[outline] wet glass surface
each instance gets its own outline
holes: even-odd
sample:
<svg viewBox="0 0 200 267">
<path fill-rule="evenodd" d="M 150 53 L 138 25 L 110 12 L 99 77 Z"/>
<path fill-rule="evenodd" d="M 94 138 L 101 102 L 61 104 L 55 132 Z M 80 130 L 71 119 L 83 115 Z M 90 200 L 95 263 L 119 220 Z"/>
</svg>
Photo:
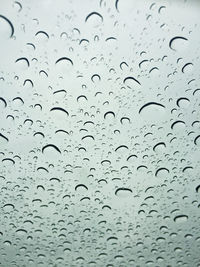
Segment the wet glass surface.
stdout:
<svg viewBox="0 0 200 267">
<path fill-rule="evenodd" d="M 0 266 L 7 267 L 15 266 L 24 267 L 50 266 L 55 267 L 91 267 L 186 266 L 191 267 L 200 266 L 200 177 L 200 13 L 200 0 L 163 0 L 159 1 L 141 0 L 56 0 L 26 0 L 22 1 L 0 0 L 0 205 Z"/>
</svg>

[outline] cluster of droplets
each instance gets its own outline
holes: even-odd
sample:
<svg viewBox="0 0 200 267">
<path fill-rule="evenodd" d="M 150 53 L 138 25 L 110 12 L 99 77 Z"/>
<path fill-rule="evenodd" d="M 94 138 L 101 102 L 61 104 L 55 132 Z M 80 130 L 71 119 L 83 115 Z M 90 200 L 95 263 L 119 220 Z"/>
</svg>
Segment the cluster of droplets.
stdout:
<svg viewBox="0 0 200 267">
<path fill-rule="evenodd" d="M 1 118 L 0 139 L 0 212 L 0 266 L 64 266 L 97 267 L 168 266 L 199 266 L 200 235 L 198 230 L 200 189 L 199 172 L 200 161 L 199 78 L 198 68 L 199 62 L 198 32 L 200 26 L 196 12 L 200 10 L 200 5 L 194 0 L 190 2 L 181 0 L 179 8 L 183 17 L 177 14 L 177 3 L 122 0 L 110 1 L 105 0 L 80 2 L 72 1 L 29 1 L 3 1 L 0 7 L 0 38 L 2 47 L 0 51 L 0 114 Z M 187 14 L 188 10 L 192 12 L 195 23 L 191 22 Z"/>
</svg>

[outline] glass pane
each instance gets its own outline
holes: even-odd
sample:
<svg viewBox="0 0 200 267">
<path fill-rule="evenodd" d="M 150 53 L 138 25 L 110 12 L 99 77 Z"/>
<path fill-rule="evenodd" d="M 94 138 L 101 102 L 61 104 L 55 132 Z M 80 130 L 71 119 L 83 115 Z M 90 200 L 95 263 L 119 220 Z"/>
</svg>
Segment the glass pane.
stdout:
<svg viewBox="0 0 200 267">
<path fill-rule="evenodd" d="M 82 267 L 193 266 L 200 266 L 200 233 L 199 229 L 200 207 L 200 87 L 199 83 L 200 53 L 200 2 L 196 0 L 163 0 L 159 1 L 141 0 L 43 0 L 39 1 L 27 0 L 0 0 L 0 210 L 0 266 L 7 267 L 13 266 L 26 267 L 48 266 L 57 267 Z"/>
</svg>

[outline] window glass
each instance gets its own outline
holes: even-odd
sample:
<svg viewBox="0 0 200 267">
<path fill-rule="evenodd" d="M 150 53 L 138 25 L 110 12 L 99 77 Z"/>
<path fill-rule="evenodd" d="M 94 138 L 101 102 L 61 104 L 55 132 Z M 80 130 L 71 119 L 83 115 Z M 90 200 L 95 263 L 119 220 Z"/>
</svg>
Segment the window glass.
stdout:
<svg viewBox="0 0 200 267">
<path fill-rule="evenodd" d="M 200 210 L 200 48 L 200 1 L 196 0 L 55 0 L 0 0 L 0 203 L 0 266 L 37 267 L 41 266 L 64 267 L 85 267 L 200 266 L 200 230 L 199 226 Z"/>
</svg>

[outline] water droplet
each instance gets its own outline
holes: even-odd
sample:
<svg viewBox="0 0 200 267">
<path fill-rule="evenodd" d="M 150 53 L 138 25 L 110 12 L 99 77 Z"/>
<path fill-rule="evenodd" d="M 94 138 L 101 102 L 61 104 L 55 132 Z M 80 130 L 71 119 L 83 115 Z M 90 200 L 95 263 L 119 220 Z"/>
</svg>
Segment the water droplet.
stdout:
<svg viewBox="0 0 200 267">
<path fill-rule="evenodd" d="M 187 41 L 189 40 L 185 37 L 181 36 L 176 36 L 172 38 L 169 43 L 169 46 L 172 50 L 177 51 L 181 51 L 185 50 L 187 46 Z"/>
<path fill-rule="evenodd" d="M 14 27 L 12 23 L 8 18 L 3 15 L 0 14 L 0 36 L 1 40 L 5 39 L 6 37 L 8 40 L 9 36 L 11 38 L 14 34 Z"/>
<path fill-rule="evenodd" d="M 115 191 L 115 195 L 121 198 L 125 198 L 130 196 L 132 194 L 132 190 L 128 188 L 119 188 Z"/>
<path fill-rule="evenodd" d="M 186 215 L 179 215 L 175 217 L 174 220 L 176 223 L 183 223 L 187 221 L 188 220 L 188 216 Z"/>
<path fill-rule="evenodd" d="M 162 120 L 164 118 L 165 112 L 165 106 L 159 103 L 155 102 L 148 102 L 140 108 L 139 112 L 145 120 L 152 121 Z"/>
</svg>

